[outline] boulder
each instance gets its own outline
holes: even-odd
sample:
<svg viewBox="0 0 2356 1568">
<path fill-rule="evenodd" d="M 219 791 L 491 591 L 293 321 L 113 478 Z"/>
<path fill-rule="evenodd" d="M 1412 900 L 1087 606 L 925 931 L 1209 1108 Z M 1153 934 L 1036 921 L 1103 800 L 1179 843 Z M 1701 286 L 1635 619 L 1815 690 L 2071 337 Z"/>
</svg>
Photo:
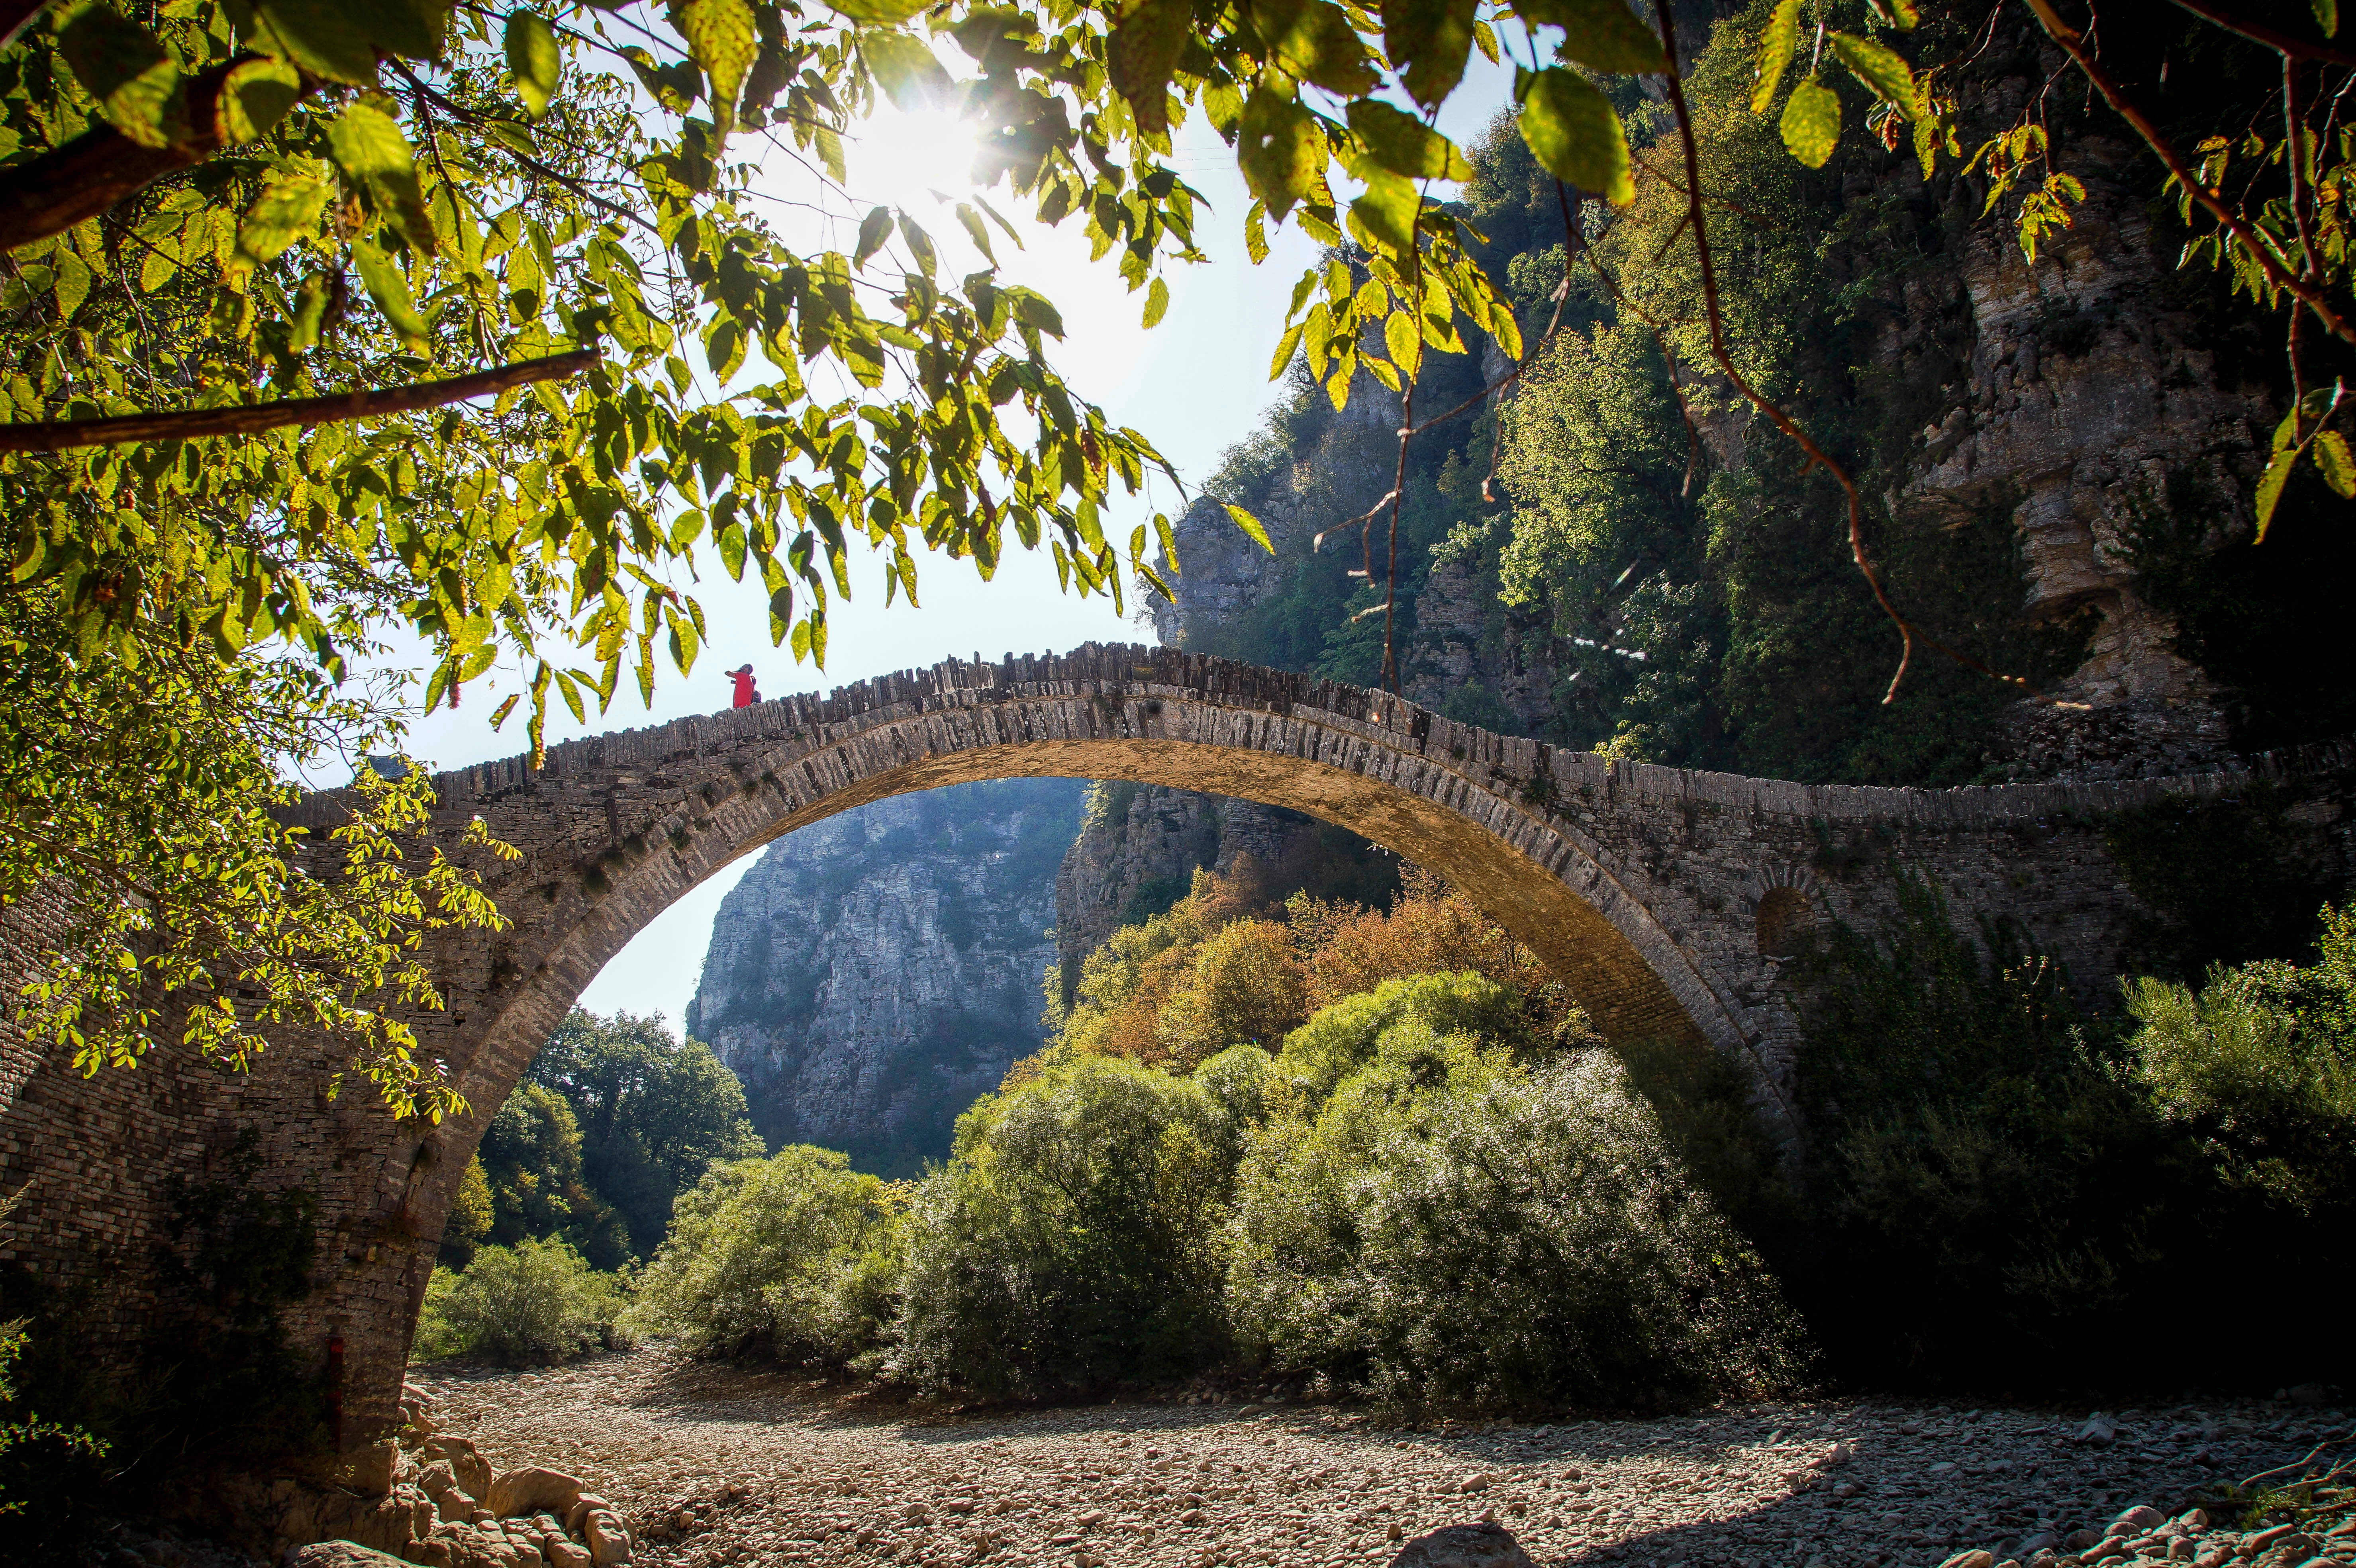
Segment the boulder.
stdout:
<svg viewBox="0 0 2356 1568">
<path fill-rule="evenodd" d="M 1955 1553 L 1943 1563 L 1940 1568 L 1995 1568 L 1996 1559 L 1992 1552 L 1983 1549 L 1969 1549 Z"/>
<path fill-rule="evenodd" d="M 284 1568 L 402 1568 L 404 1560 L 349 1540 L 330 1540 L 290 1548 L 283 1559 Z"/>
<path fill-rule="evenodd" d="M 547 1559 L 553 1568 L 593 1568 L 593 1557 L 589 1550 L 568 1540 L 551 1541 L 547 1546 Z"/>
<path fill-rule="evenodd" d="M 459 1488 L 478 1504 L 487 1500 L 494 1474 L 488 1461 L 481 1457 L 471 1439 L 448 1435 L 436 1435 L 427 1439 L 419 1451 L 420 1456 L 430 1464 L 437 1461 L 448 1465 Z"/>
<path fill-rule="evenodd" d="M 1391 1561 L 1390 1568 L 1536 1568 L 1535 1563 L 1509 1531 L 1496 1524 L 1483 1523 L 1446 1527 L 1407 1541 Z"/>
<path fill-rule="evenodd" d="M 626 1528 L 617 1514 L 607 1509 L 597 1509 L 589 1512 L 584 1520 L 582 1534 L 590 1553 L 593 1568 L 613 1568 L 633 1562 L 632 1544 Z"/>
<path fill-rule="evenodd" d="M 445 1537 L 437 1536 L 412 1542 L 403 1554 L 407 1561 L 424 1568 L 457 1568 L 458 1555 L 455 1543 Z"/>
<path fill-rule="evenodd" d="M 567 1534 L 577 1537 L 581 1534 L 584 1523 L 588 1513 L 601 1509 L 613 1511 L 612 1505 L 599 1494 L 583 1493 L 572 1508 L 562 1515 L 562 1528 Z"/>
<path fill-rule="evenodd" d="M 458 1485 L 447 1461 L 435 1460 L 421 1472 L 416 1485 L 432 1499 L 440 1521 L 446 1524 L 470 1520 L 475 1502 Z"/>
<path fill-rule="evenodd" d="M 500 1473 L 491 1480 L 484 1502 L 496 1517 L 507 1519 L 547 1509 L 562 1515 L 568 1514 L 582 1495 L 583 1484 L 576 1478 L 544 1467 L 530 1467 Z"/>
</svg>

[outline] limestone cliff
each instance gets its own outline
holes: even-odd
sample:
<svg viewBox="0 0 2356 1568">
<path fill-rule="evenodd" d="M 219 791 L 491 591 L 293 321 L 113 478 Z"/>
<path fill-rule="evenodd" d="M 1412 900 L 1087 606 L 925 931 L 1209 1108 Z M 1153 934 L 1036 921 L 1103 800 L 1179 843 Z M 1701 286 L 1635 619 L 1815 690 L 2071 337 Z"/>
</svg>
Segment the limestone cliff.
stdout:
<svg viewBox="0 0 2356 1568">
<path fill-rule="evenodd" d="M 954 1117 L 1041 1042 L 1042 976 L 1053 962 L 1057 867 L 1078 826 L 1084 783 L 1049 778 L 959 785 L 856 808 L 777 841 L 723 902 L 687 1023 L 744 1081 L 755 1125 L 771 1147 L 800 1141 L 847 1151 L 858 1167 L 889 1175 L 911 1174 L 925 1159 L 946 1157 Z"/>
</svg>

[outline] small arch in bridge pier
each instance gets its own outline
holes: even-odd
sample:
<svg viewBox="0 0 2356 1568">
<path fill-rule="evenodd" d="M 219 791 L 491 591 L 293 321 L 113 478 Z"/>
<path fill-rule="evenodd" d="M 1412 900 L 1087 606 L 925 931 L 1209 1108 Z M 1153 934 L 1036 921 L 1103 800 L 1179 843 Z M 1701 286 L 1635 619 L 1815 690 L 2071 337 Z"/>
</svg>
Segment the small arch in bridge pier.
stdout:
<svg viewBox="0 0 2356 1568">
<path fill-rule="evenodd" d="M 1815 915 L 1808 895 L 1798 887 L 1780 886 L 1769 890 L 1759 901 L 1756 916 L 1757 947 L 1762 957 L 1781 958 L 1793 955 Z"/>
</svg>

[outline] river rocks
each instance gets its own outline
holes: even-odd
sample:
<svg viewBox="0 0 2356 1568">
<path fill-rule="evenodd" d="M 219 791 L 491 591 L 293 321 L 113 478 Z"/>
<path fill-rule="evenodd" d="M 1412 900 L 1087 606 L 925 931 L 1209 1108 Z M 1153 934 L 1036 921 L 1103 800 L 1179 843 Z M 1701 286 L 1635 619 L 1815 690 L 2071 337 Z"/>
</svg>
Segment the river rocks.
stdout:
<svg viewBox="0 0 2356 1568">
<path fill-rule="evenodd" d="M 419 1457 L 424 1464 L 446 1464 L 458 1488 L 479 1504 L 487 1500 L 493 1477 L 492 1466 L 479 1455 L 470 1438 L 448 1435 L 438 1435 L 427 1438 L 419 1448 Z"/>
<path fill-rule="evenodd" d="M 554 1470 L 536 1467 L 504 1472 L 493 1479 L 484 1501 L 492 1513 L 502 1519 L 519 1517 L 546 1509 L 561 1514 L 569 1513 L 582 1498 L 584 1488 L 581 1480 Z"/>
<path fill-rule="evenodd" d="M 2295 1462 L 2348 1426 L 2345 1412 L 2247 1401 L 2107 1411 L 2117 1440 L 2100 1449 L 2075 1441 L 2089 1413 L 1813 1399 L 1633 1419 L 1563 1416 L 1544 1426 L 1479 1421 L 1401 1429 L 1362 1409 L 1288 1400 L 1216 1408 L 1129 1400 L 1083 1408 L 962 1411 L 924 1402 L 887 1406 L 790 1372 L 696 1362 L 658 1345 L 531 1374 L 463 1370 L 414 1374 L 437 1395 L 445 1429 L 465 1432 L 498 1465 L 542 1464 L 583 1479 L 584 1494 L 631 1527 L 629 1568 L 1385 1568 L 1406 1544 L 1452 1528 L 1498 1524 L 1535 1563 L 1600 1568 L 1931 1568 L 1983 1551 L 1996 1568 L 2305 1567 L 2264 1554 L 2208 1554 L 2239 1530 L 2216 1528 L 2196 1507 L 2215 1487 Z M 2330 1521 L 2283 1517 L 2279 1522 L 2331 1547 Z M 585 1507 L 569 1538 L 586 1550 Z"/>
<path fill-rule="evenodd" d="M 1391 1561 L 1391 1568 L 1536 1568 L 1536 1564 L 1509 1531 L 1491 1522 L 1446 1527 L 1407 1541 Z"/>
<path fill-rule="evenodd" d="M 403 1560 L 348 1540 L 335 1540 L 308 1544 L 292 1550 L 283 1558 L 284 1568 L 402 1568 Z"/>
</svg>

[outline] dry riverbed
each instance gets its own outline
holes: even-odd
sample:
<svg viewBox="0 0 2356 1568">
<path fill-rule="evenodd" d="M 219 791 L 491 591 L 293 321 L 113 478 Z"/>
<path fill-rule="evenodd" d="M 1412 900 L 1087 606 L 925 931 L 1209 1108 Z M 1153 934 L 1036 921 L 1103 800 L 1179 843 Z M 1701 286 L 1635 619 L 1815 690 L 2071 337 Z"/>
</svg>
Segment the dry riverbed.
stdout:
<svg viewBox="0 0 2356 1568">
<path fill-rule="evenodd" d="M 1970 1410 L 1832 1401 L 1734 1406 L 1669 1417 L 1392 1431 L 1355 1409 L 1311 1404 L 1202 1406 L 1124 1402 L 1082 1408 L 953 1412 L 859 1399 L 786 1375 L 694 1363 L 655 1346 L 531 1374 L 445 1365 L 412 1371 L 444 1430 L 472 1437 L 497 1467 L 543 1464 L 573 1474 L 627 1514 L 649 1568 L 859 1563 L 940 1568 L 982 1562 L 1053 1568 L 1206 1568 L 1210 1564 L 1386 1564 L 1404 1537 L 1486 1518 L 1506 1526 L 1540 1563 L 1938 1564 L 1967 1547 L 2023 1558 L 2142 1503 L 2176 1516 L 2206 1483 L 2239 1479 L 2348 1437 L 2345 1412 L 2290 1403 L 2223 1402 L 2109 1413 L 2110 1436 L 2087 1411 Z"/>
</svg>

